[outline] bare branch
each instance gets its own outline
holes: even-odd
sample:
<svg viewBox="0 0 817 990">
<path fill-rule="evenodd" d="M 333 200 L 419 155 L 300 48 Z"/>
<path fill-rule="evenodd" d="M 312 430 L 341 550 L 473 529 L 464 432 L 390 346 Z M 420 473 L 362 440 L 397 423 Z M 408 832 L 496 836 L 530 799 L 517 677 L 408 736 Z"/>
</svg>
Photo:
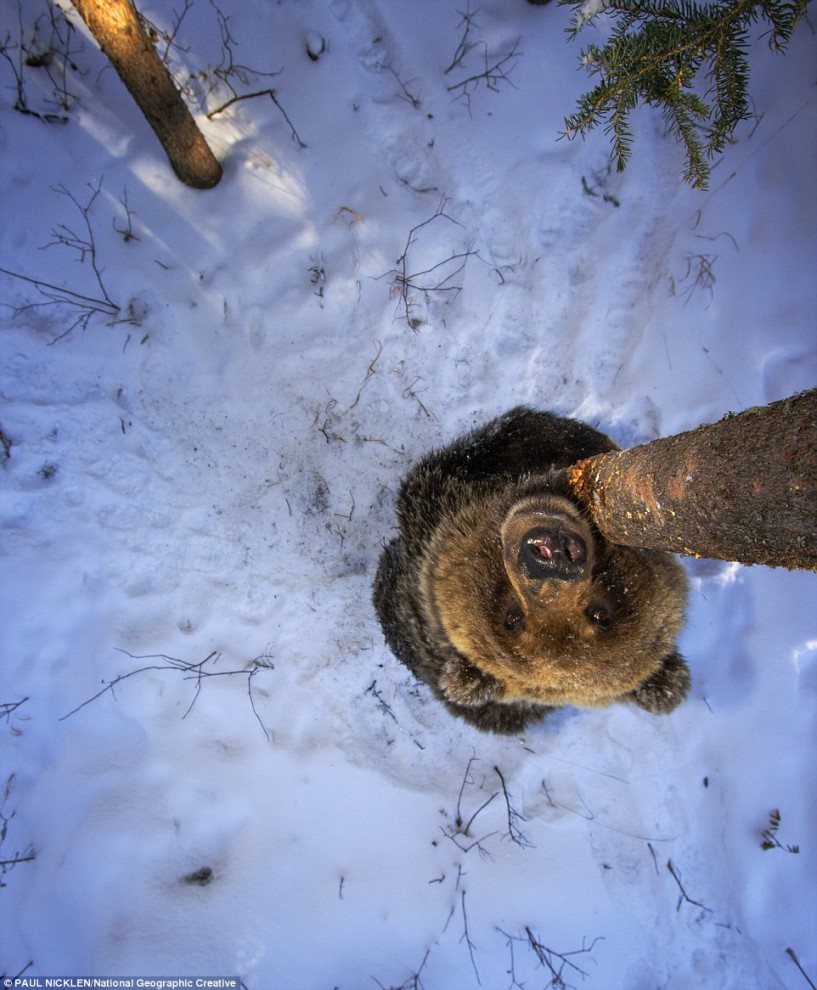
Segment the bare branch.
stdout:
<svg viewBox="0 0 817 990">
<path fill-rule="evenodd" d="M 460 940 L 461 942 L 464 940 L 467 946 L 471 962 L 476 978 L 478 984 L 481 985 L 481 981 L 474 955 L 475 944 L 470 937 L 468 927 L 468 922 L 465 903 L 466 892 L 464 889 L 461 894 L 461 907 L 463 920 L 464 930 Z"/>
<path fill-rule="evenodd" d="M 280 75 L 284 70 L 262 71 L 236 62 L 233 48 L 235 41 L 230 31 L 228 18 L 214 2 L 210 2 L 218 21 L 221 38 L 221 60 L 209 73 L 214 81 L 210 92 L 221 86 L 229 93 L 229 97 L 216 107 L 207 112 L 206 116 L 211 119 L 222 113 L 240 101 L 268 96 L 280 112 L 290 129 L 292 138 L 301 149 L 306 148 L 295 127 L 279 100 L 275 88 L 267 87 L 249 92 L 241 92 L 236 82 L 243 88 L 249 86 L 252 80 L 263 78 L 271 79 Z"/>
<path fill-rule="evenodd" d="M 118 307 L 104 299 L 98 299 L 63 287 L 57 286 L 40 279 L 35 278 L 4 268 L 0 267 L 0 273 L 19 279 L 35 286 L 52 303 L 64 303 L 95 311 L 106 313 L 114 317 L 119 311 Z"/>
<path fill-rule="evenodd" d="M 62 186 L 55 187 L 55 192 L 68 198 L 79 213 L 84 229 L 79 231 L 64 223 L 57 224 L 52 230 L 52 240 L 40 250 L 55 246 L 67 247 L 76 253 L 80 264 L 90 266 L 99 295 L 78 292 L 10 269 L 0 268 L 0 273 L 32 285 L 43 298 L 44 302 L 28 302 L 13 308 L 16 315 L 44 306 L 67 306 L 77 314 L 67 330 L 57 336 L 52 343 L 66 336 L 79 325 L 85 329 L 92 318 L 98 315 L 107 319 L 111 323 L 116 322 L 123 310 L 111 297 L 105 285 L 98 256 L 94 227 L 91 217 L 93 206 L 101 191 L 102 185 L 101 179 L 97 184 L 87 183 L 91 193 L 87 202 L 81 203 L 75 195 Z M 122 318 L 122 322 L 136 323 L 138 319 L 132 312 Z"/>
<path fill-rule="evenodd" d="M 461 805 L 464 791 L 467 784 L 474 783 L 469 780 L 469 775 L 472 764 L 477 760 L 475 753 L 469 758 L 458 795 L 456 810 L 456 824 L 460 827 L 462 820 Z"/>
<path fill-rule="evenodd" d="M 712 913 L 712 909 L 707 907 L 700 902 L 693 899 L 688 895 L 681 881 L 680 873 L 670 859 L 666 865 L 668 870 L 678 886 L 680 893 L 676 908 L 679 912 L 682 903 L 686 902 L 693 906 L 699 907 L 703 912 Z"/>
<path fill-rule="evenodd" d="M 110 306 L 114 306 L 105 287 L 99 265 L 93 227 L 89 216 L 94 203 L 101 192 L 102 180 L 96 185 L 92 181 L 87 184 L 92 193 L 87 203 L 83 206 L 74 195 L 62 185 L 54 187 L 54 191 L 67 197 L 74 205 L 82 218 L 86 231 L 84 235 L 75 233 L 72 229 L 63 224 L 58 224 L 52 231 L 53 240 L 42 249 L 57 245 L 64 245 L 76 251 L 82 264 L 88 259 L 103 298 Z"/>
<path fill-rule="evenodd" d="M 22 2 L 17 1 L 17 37 L 13 38 L 10 31 L 0 44 L 0 54 L 9 66 L 14 77 L 15 100 L 13 109 L 48 123 L 64 123 L 68 121 L 67 113 L 36 109 L 32 105 L 26 90 L 26 78 L 33 69 L 44 73 L 52 87 L 51 97 L 42 98 L 43 105 L 55 105 L 62 111 L 68 111 L 77 100 L 76 95 L 69 91 L 68 80 L 69 69 L 75 73 L 79 71 L 74 57 L 82 50 L 82 44 L 74 48 L 75 28 L 56 4 L 46 0 L 47 13 L 38 15 L 31 24 L 24 24 Z"/>
<path fill-rule="evenodd" d="M 421 108 L 421 102 L 419 98 L 415 96 L 408 90 L 408 85 L 415 80 L 409 80 L 409 83 L 404 83 L 394 68 L 390 64 L 386 64 L 382 67 L 394 76 L 398 83 L 402 91 L 399 97 L 412 105 L 416 109 Z"/>
<path fill-rule="evenodd" d="M 235 94 L 223 104 L 207 113 L 208 119 L 211 119 L 239 101 L 255 98 L 261 96 L 269 96 L 284 118 L 290 129 L 292 138 L 295 141 L 299 148 L 303 149 L 307 147 L 300 137 L 291 120 L 276 96 L 276 90 L 271 88 L 243 94 Z"/>
<path fill-rule="evenodd" d="M 470 113 L 471 99 L 474 92 L 482 86 L 496 93 L 503 82 L 514 86 L 510 79 L 510 74 L 522 53 L 518 50 L 520 39 L 516 39 L 508 50 L 499 55 L 491 55 L 485 40 L 472 41 L 472 30 L 477 27 L 469 2 L 461 21 L 464 26 L 462 36 L 450 64 L 443 72 L 447 74 L 458 68 L 470 73 L 447 87 L 448 91 L 465 101 Z M 465 68 L 466 58 L 476 49 L 481 49 L 482 66 L 471 72 Z"/>
<path fill-rule="evenodd" d="M 508 834 L 514 843 L 524 848 L 532 846 L 532 844 L 519 829 L 516 823 L 518 821 L 523 821 L 527 820 L 512 807 L 504 777 L 497 765 L 493 767 L 500 780 L 506 805 L 508 825 Z"/>
<path fill-rule="evenodd" d="M 381 692 L 376 688 L 376 680 L 373 680 L 371 684 L 364 693 L 373 695 L 377 700 L 382 711 L 387 714 L 397 723 L 397 719 L 388 703 L 384 699 Z"/>
<path fill-rule="evenodd" d="M 4 718 L 9 721 L 12 714 L 26 702 L 30 699 L 26 696 L 18 701 L 9 703 L 0 703 L 0 718 Z"/>
<path fill-rule="evenodd" d="M 462 66 L 465 59 L 469 53 L 478 43 L 471 39 L 472 29 L 478 28 L 475 19 L 476 11 L 471 11 L 471 1 L 467 0 L 466 9 L 461 15 L 462 34 L 450 64 L 442 72 L 446 75 L 458 67 Z"/>
<path fill-rule="evenodd" d="M 179 45 L 176 38 L 183 21 L 193 5 L 193 0 L 185 0 L 181 13 L 173 12 L 173 22 L 170 30 L 163 30 L 141 12 L 139 12 L 139 17 L 146 29 L 148 35 L 154 43 L 160 39 L 164 42 L 164 51 L 159 54 L 161 62 L 169 69 L 170 55 L 171 49 L 177 49 L 184 52 L 188 52 L 190 48 Z"/>
<path fill-rule="evenodd" d="M 460 227 L 459 222 L 445 212 L 446 201 L 443 197 L 433 215 L 410 229 L 402 252 L 396 263 L 396 267 L 377 278 L 391 276 L 390 295 L 399 298 L 398 309 L 402 309 L 404 317 L 412 330 L 418 330 L 424 321 L 416 312 L 415 294 L 421 294 L 427 302 L 437 294 L 452 294 L 456 296 L 463 286 L 452 281 L 464 270 L 469 257 L 479 257 L 470 244 L 462 251 L 454 251 L 443 259 L 423 269 L 410 270 L 409 256 L 416 244 L 419 232 L 441 218 Z"/>
<path fill-rule="evenodd" d="M 32 852 L 23 856 L 16 852 L 11 859 L 0 860 L 0 866 L 5 870 L 21 863 L 34 861 L 36 858 L 35 854 Z"/>
<path fill-rule="evenodd" d="M 511 966 L 512 986 L 523 987 L 522 983 L 516 979 L 515 964 L 513 951 L 514 943 L 521 943 L 531 950 L 539 964 L 550 972 L 550 987 L 560 990 L 568 990 L 572 985 L 566 984 L 564 976 L 566 969 L 570 969 L 583 978 L 589 975 L 571 960 L 571 957 L 591 952 L 599 941 L 603 941 L 603 937 L 597 936 L 588 947 L 583 939 L 581 949 L 560 953 L 546 946 L 530 927 L 526 925 L 523 935 L 511 935 L 501 929 L 496 929 L 506 937 L 511 954 Z"/>
<path fill-rule="evenodd" d="M 495 92 L 501 82 L 510 82 L 509 74 L 513 67 L 513 61 L 523 54 L 518 51 L 519 39 L 517 39 L 510 50 L 499 56 L 494 58 L 489 57 L 487 47 L 484 45 L 483 56 L 483 66 L 481 70 L 447 87 L 449 92 L 455 92 L 461 89 L 464 96 L 470 91 L 481 83 Z"/>
<path fill-rule="evenodd" d="M 477 848 L 481 856 L 485 859 L 491 860 L 492 858 L 490 853 L 482 844 L 499 833 L 496 829 L 478 838 L 467 844 L 462 843 L 459 838 L 462 833 L 450 829 L 446 829 L 441 827 L 441 831 L 445 837 L 449 839 L 458 849 L 464 853 L 470 852 L 473 848 Z"/>
<path fill-rule="evenodd" d="M 186 718 L 195 705 L 202 688 L 202 680 L 207 677 L 224 677 L 243 676 L 247 678 L 248 694 L 252 710 L 268 741 L 272 738 L 271 733 L 263 723 L 256 708 L 252 688 L 253 677 L 262 669 L 274 669 L 271 658 L 265 655 L 257 657 L 244 669 L 226 670 L 205 670 L 205 665 L 211 662 L 217 663 L 221 656 L 219 652 L 213 651 L 200 662 L 192 662 L 162 654 L 134 656 L 123 649 L 118 651 L 135 660 L 156 660 L 161 662 L 146 665 L 123 674 L 117 675 L 113 680 L 104 682 L 104 686 L 92 696 L 61 717 L 60 721 L 66 720 L 108 692 L 115 696 L 115 690 L 117 686 L 130 678 L 149 671 L 182 671 L 183 679 L 196 681 L 192 699 L 182 718 Z"/>
<path fill-rule="evenodd" d="M 787 947 L 785 951 L 789 956 L 804 978 L 812 990 L 817 990 L 817 988 L 801 964 L 793 948 Z"/>
<path fill-rule="evenodd" d="M 481 856 L 485 858 L 490 858 L 490 854 L 483 844 L 490 838 L 500 833 L 495 829 L 466 843 L 461 840 L 472 837 L 471 829 L 478 816 L 495 800 L 499 792 L 494 792 L 472 813 L 466 823 L 463 812 L 463 799 L 466 786 L 474 786 L 474 781 L 470 775 L 472 766 L 476 761 L 476 756 L 472 755 L 467 764 L 458 796 L 455 815 L 454 824 L 445 828 L 440 827 L 444 835 L 451 841 L 464 853 L 468 853 L 472 848 L 477 848 Z"/>
<path fill-rule="evenodd" d="M 22 977 L 33 964 L 33 960 L 30 960 L 27 964 L 12 977 L 8 977 L 10 987 L 18 985 L 17 981 Z M 3 979 L 6 979 L 6 975 L 2 974 Z"/>
<path fill-rule="evenodd" d="M 120 202 L 125 210 L 125 226 L 117 225 L 115 217 L 112 222 L 113 228 L 122 238 L 127 243 L 140 240 L 133 231 L 133 218 L 134 214 L 129 205 L 128 198 L 127 189 L 125 188 Z"/>
<path fill-rule="evenodd" d="M 35 853 L 33 848 L 30 844 L 24 853 L 15 851 L 11 857 L 0 860 L 0 888 L 6 886 L 3 879 L 8 872 L 20 863 L 29 862 L 35 860 Z M 11 773 L 7 778 L 2 798 L 0 802 L 0 847 L 5 843 L 9 824 L 14 817 L 15 811 L 5 814 L 5 806 L 11 792 L 11 786 L 15 775 Z"/>
<path fill-rule="evenodd" d="M 373 981 L 383 990 L 424 990 L 420 976 L 427 962 L 431 949 L 427 949 L 420 965 L 416 971 L 406 980 L 398 986 L 392 986 L 387 988 L 378 980 L 372 976 Z"/>
</svg>

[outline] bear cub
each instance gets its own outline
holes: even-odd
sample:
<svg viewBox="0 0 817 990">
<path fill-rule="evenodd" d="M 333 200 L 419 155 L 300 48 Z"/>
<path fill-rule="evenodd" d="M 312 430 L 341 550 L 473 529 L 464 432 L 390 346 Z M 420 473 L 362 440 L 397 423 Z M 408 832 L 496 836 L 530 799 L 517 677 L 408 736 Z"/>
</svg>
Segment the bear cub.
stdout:
<svg viewBox="0 0 817 990">
<path fill-rule="evenodd" d="M 398 534 L 383 550 L 374 585 L 374 604 L 389 648 L 455 714 L 485 731 L 514 734 L 559 706 L 598 707 L 614 702 L 631 702 L 652 713 L 669 713 L 685 698 L 690 682 L 687 666 L 675 647 L 685 608 L 686 584 L 684 571 L 672 555 L 611 544 L 600 535 L 571 495 L 565 470 L 581 459 L 618 448 L 611 439 L 581 422 L 520 406 L 415 463 L 402 483 L 397 500 Z"/>
</svg>

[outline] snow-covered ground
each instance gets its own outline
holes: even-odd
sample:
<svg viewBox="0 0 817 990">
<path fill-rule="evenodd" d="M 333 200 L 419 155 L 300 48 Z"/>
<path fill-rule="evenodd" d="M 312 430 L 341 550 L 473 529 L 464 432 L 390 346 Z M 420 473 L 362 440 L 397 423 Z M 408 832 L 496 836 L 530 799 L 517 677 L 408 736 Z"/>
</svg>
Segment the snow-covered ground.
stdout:
<svg viewBox="0 0 817 990">
<path fill-rule="evenodd" d="M 465 61 L 446 73 L 462 36 L 462 0 L 248 0 L 224 4 L 232 62 L 254 71 L 229 77 L 240 93 L 275 88 L 207 120 L 203 113 L 229 96 L 212 71 L 225 57 L 218 8 L 197 0 L 180 25 L 171 61 L 226 172 L 207 193 L 182 187 L 120 81 L 81 30 L 73 37 L 68 122 L 51 123 L 15 112 L 12 66 L 0 64 L 0 266 L 119 306 L 120 323 L 49 304 L 29 282 L 3 277 L 0 322 L 2 589 L 0 856 L 6 862 L 0 899 L 0 969 L 9 976 L 239 976 L 248 990 L 539 988 L 564 985 L 595 990 L 801 990 L 817 981 L 817 580 L 814 575 L 701 561 L 687 564 L 693 588 L 682 646 L 695 682 L 688 703 L 664 719 L 628 707 L 564 712 L 518 738 L 492 738 L 452 719 L 387 651 L 369 602 L 379 549 L 393 531 L 393 493 L 411 460 L 520 401 L 587 419 L 628 446 L 817 384 L 817 38 L 801 23 L 785 57 L 755 45 L 751 91 L 756 114 L 715 169 L 706 193 L 681 186 L 682 155 L 653 111 L 636 113 L 634 159 L 622 175 L 609 170 L 607 137 L 559 141 L 561 124 L 589 83 L 565 34 L 570 11 L 516 0 L 481 0 Z M 59 112 L 45 68 L 23 66 L 29 108 Z M 455 87 L 484 66 L 482 44 L 509 72 L 496 86 Z M 161 28 L 172 23 L 171 4 L 140 4 Z M 19 39 L 17 9 L 3 7 L 2 33 Z M 761 848 L 775 810 L 777 847 Z M 22 0 L 28 26 L 45 4 Z"/>
</svg>

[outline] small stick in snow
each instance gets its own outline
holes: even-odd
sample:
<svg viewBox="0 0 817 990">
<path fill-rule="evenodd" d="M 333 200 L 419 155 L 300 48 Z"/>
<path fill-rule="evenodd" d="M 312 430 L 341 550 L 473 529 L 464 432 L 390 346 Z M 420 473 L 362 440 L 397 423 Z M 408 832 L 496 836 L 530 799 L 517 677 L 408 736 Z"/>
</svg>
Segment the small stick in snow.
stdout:
<svg viewBox="0 0 817 990">
<path fill-rule="evenodd" d="M 497 765 L 493 767 L 500 780 L 506 805 L 508 824 L 508 834 L 513 842 L 522 847 L 530 846 L 532 845 L 517 826 L 515 821 L 519 820 L 524 822 L 526 819 L 512 807 L 509 796 L 504 777 Z"/>
<path fill-rule="evenodd" d="M 465 904 L 466 891 L 463 890 L 461 896 L 461 905 L 464 927 L 464 931 L 460 941 L 465 941 L 467 946 L 472 965 L 478 983 L 481 987 L 481 981 L 478 969 L 475 960 L 474 953 L 475 945 L 471 939 L 469 933 L 467 916 Z"/>
<path fill-rule="evenodd" d="M 804 969 L 799 960 L 795 952 L 791 947 L 787 947 L 785 950 L 803 976 L 809 986 L 813 990 L 817 990 L 817 988 Z"/>
<path fill-rule="evenodd" d="M 691 905 L 697 906 L 705 912 L 712 913 L 712 910 L 701 903 L 689 897 L 681 881 L 679 872 L 670 859 L 667 863 L 667 868 L 678 886 L 680 894 L 676 908 L 676 912 L 680 910 L 681 904 L 685 901 Z"/>
</svg>

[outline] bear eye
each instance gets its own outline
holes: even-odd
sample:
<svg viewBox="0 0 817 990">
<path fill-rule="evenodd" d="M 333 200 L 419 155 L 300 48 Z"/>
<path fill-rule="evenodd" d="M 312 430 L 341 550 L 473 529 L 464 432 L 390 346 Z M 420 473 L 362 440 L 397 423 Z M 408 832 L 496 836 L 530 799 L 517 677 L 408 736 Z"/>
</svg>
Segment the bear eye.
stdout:
<svg viewBox="0 0 817 990">
<path fill-rule="evenodd" d="M 524 614 L 520 608 L 516 607 L 508 610 L 505 615 L 504 624 L 506 629 L 511 632 L 520 632 L 524 626 Z"/>
<path fill-rule="evenodd" d="M 586 613 L 591 621 L 597 626 L 602 629 L 608 629 L 611 623 L 611 616 L 609 610 L 602 606 L 596 605 L 589 607 Z"/>
</svg>

